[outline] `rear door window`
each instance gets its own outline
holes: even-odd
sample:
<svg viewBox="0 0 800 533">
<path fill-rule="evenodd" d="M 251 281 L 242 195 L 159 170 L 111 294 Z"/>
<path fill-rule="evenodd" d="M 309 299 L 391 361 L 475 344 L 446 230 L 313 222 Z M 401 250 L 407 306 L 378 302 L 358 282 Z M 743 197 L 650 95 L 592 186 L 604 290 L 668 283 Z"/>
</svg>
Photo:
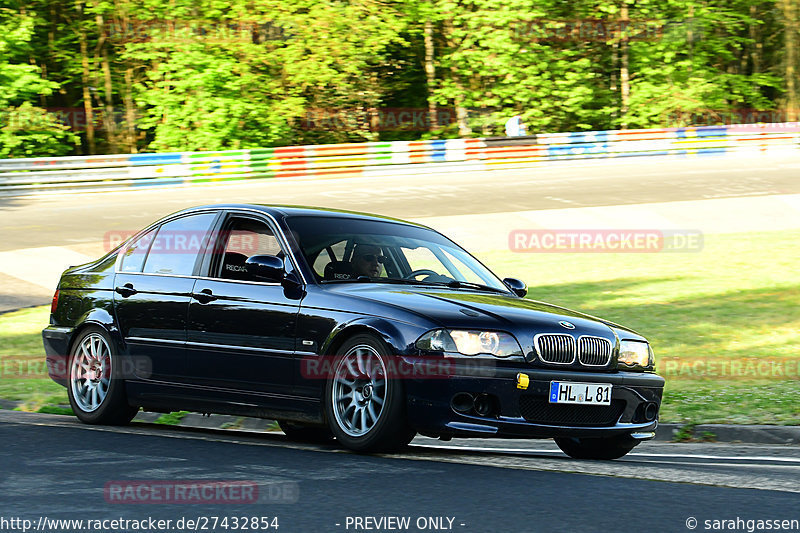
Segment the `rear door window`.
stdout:
<svg viewBox="0 0 800 533">
<path fill-rule="evenodd" d="M 195 265 L 200 254 L 206 247 L 209 236 L 209 230 L 216 217 L 216 213 L 203 213 L 182 217 L 163 224 L 159 229 L 150 247 L 144 267 L 144 272 L 157 274 L 190 276 L 194 274 Z"/>
</svg>

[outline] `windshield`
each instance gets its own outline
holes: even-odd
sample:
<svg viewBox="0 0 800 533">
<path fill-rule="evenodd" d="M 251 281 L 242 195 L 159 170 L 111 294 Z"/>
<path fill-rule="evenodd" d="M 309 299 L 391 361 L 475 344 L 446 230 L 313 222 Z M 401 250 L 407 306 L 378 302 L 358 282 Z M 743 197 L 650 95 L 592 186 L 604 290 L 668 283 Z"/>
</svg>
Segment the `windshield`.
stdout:
<svg viewBox="0 0 800 533">
<path fill-rule="evenodd" d="M 475 284 L 507 292 L 505 285 L 490 271 L 463 249 L 437 232 L 420 227 L 391 222 L 337 217 L 299 217 L 288 217 L 287 224 L 297 240 L 303 254 L 320 282 L 369 281 L 402 282 L 428 284 L 449 284 L 454 287 Z"/>
</svg>

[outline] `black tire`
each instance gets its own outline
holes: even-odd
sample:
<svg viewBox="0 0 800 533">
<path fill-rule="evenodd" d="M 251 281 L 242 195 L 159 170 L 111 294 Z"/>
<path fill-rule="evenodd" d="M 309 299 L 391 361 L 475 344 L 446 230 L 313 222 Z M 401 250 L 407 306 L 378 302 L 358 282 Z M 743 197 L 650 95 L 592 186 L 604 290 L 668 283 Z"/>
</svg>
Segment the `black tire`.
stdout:
<svg viewBox="0 0 800 533">
<path fill-rule="evenodd" d="M 333 434 L 328 427 L 309 426 L 298 423 L 286 421 L 277 421 L 281 429 L 285 434 L 289 440 L 307 443 L 318 443 L 323 444 L 332 442 L 334 438 Z"/>
<path fill-rule="evenodd" d="M 567 455 L 575 459 L 611 460 L 623 457 L 639 444 L 639 441 L 627 437 L 605 438 L 556 438 L 554 439 L 559 448 Z"/>
<path fill-rule="evenodd" d="M 352 450 L 365 453 L 395 451 L 404 447 L 412 440 L 416 433 L 408 424 L 406 413 L 406 399 L 402 381 L 391 375 L 390 352 L 384 342 L 371 334 L 357 334 L 343 344 L 334 358 L 331 373 L 327 380 L 325 394 L 325 410 L 330 429 L 340 444 Z M 352 416 L 346 403 L 349 395 L 343 394 L 348 388 L 342 381 L 337 381 L 337 376 L 353 378 L 352 394 L 349 405 L 354 409 Z M 359 369 L 356 363 L 353 368 L 363 377 L 351 376 L 347 362 L 353 362 L 361 353 L 365 368 Z M 383 403 L 377 408 L 381 393 Z M 367 357 L 373 366 L 368 366 Z M 365 393 L 369 385 L 369 394 Z"/>
<path fill-rule="evenodd" d="M 70 405 L 79 420 L 88 424 L 111 425 L 127 425 L 138 412 L 138 407 L 133 407 L 128 404 L 119 361 L 114 350 L 114 344 L 105 330 L 96 326 L 91 326 L 82 331 L 74 343 L 68 359 L 67 376 L 67 387 Z"/>
</svg>

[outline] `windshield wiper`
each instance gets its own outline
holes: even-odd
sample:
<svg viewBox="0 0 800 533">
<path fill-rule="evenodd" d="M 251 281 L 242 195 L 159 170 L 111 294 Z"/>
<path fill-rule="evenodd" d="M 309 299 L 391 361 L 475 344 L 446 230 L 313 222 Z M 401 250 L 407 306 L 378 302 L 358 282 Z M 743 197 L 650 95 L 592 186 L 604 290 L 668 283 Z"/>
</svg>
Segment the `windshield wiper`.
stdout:
<svg viewBox="0 0 800 533">
<path fill-rule="evenodd" d="M 454 280 L 445 284 L 451 288 L 469 288 L 488 291 L 506 294 L 508 291 L 498 288 L 486 285 L 470 282 L 465 281 Z"/>
</svg>

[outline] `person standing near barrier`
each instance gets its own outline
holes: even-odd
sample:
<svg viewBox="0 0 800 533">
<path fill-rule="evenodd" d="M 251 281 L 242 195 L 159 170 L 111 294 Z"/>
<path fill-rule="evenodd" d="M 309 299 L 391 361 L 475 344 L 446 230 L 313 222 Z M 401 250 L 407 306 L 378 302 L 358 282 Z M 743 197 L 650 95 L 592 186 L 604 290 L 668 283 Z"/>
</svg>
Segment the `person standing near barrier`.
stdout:
<svg viewBox="0 0 800 533">
<path fill-rule="evenodd" d="M 524 136 L 527 134 L 525 125 L 522 121 L 521 116 L 517 114 L 508 119 L 505 124 L 505 132 L 506 136 L 514 137 L 517 136 Z"/>
</svg>

